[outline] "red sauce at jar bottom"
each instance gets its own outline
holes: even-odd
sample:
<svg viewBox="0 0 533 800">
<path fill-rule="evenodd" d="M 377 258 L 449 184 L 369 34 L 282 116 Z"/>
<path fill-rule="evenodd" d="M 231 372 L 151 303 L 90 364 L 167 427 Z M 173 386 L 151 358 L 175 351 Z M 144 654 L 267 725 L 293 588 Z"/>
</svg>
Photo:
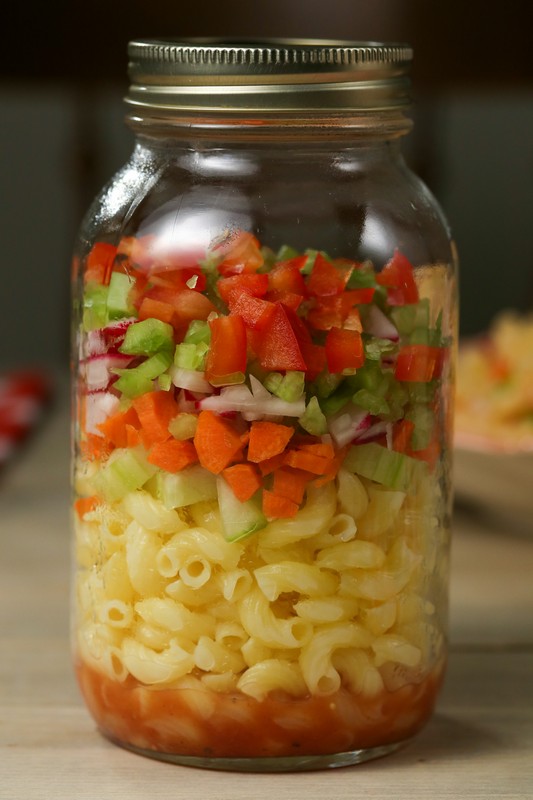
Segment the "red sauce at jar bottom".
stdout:
<svg viewBox="0 0 533 800">
<path fill-rule="evenodd" d="M 331 695 L 297 698 L 272 694 L 261 702 L 239 692 L 219 693 L 205 688 L 197 689 L 147 688 L 130 677 L 124 683 L 114 680 L 82 662 L 78 662 L 76 669 L 79 684 L 87 706 L 104 735 L 124 745 L 157 753 L 206 758 L 254 758 L 333 754 L 389 745 L 407 740 L 420 730 L 431 716 L 443 676 L 443 663 L 438 664 L 421 682 L 405 685 L 394 691 L 386 691 L 371 697 L 358 696 L 343 688 Z"/>
</svg>

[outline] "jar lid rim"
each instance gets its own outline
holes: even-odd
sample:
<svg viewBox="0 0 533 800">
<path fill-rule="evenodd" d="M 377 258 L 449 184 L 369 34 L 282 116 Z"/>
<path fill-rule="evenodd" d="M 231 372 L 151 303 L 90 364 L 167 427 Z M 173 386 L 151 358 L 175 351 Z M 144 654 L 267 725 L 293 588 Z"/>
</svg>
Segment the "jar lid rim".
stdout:
<svg viewBox="0 0 533 800">
<path fill-rule="evenodd" d="M 132 40 L 128 45 L 130 88 L 125 101 L 129 104 L 169 110 L 242 112 L 246 110 L 281 111 L 300 110 L 378 110 L 409 105 L 409 70 L 413 55 L 411 45 L 396 42 L 284 39 L 243 39 L 196 38 L 179 40 L 161 39 Z"/>
</svg>

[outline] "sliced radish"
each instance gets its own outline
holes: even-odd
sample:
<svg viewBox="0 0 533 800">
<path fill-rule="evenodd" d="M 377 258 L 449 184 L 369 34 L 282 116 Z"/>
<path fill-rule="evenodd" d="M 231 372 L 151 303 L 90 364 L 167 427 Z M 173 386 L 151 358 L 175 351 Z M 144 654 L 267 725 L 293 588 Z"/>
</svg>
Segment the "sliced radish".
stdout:
<svg viewBox="0 0 533 800">
<path fill-rule="evenodd" d="M 99 330 L 105 343 L 107 352 L 116 353 L 123 342 L 127 329 L 132 323 L 136 322 L 136 318 L 125 318 L 111 323 Z"/>
<path fill-rule="evenodd" d="M 365 318 L 365 323 L 364 328 L 365 332 L 381 339 L 388 339 L 392 341 L 399 341 L 399 334 L 397 329 L 394 325 L 379 307 L 375 305 L 367 306 Z"/>
<path fill-rule="evenodd" d="M 197 412 L 198 408 L 198 403 L 193 399 L 188 398 L 186 390 L 181 390 L 176 397 L 178 408 L 180 412 L 193 413 Z"/>
<path fill-rule="evenodd" d="M 337 447 L 341 448 L 355 440 L 371 426 L 371 416 L 367 411 L 350 406 L 347 410 L 343 410 L 332 417 L 329 421 L 328 425 L 330 434 Z"/>
<path fill-rule="evenodd" d="M 107 389 L 111 383 L 116 377 L 112 370 L 126 368 L 132 360 L 132 356 L 116 353 L 111 354 L 105 353 L 103 354 L 95 355 L 85 361 L 81 366 L 82 375 L 84 376 L 88 391 L 93 392 Z"/>
<path fill-rule="evenodd" d="M 285 416 L 298 417 L 305 412 L 305 401 L 303 397 L 299 400 L 292 402 L 285 401 L 271 394 L 258 380 L 251 376 L 250 380 L 253 391 L 243 384 L 223 388 L 219 394 L 202 400 L 199 405 L 202 410 L 214 410 L 221 414 L 236 411 L 241 412 L 244 419 L 248 421 L 261 419 L 267 416 L 281 417 Z"/>
<path fill-rule="evenodd" d="M 390 423 L 380 419 L 378 422 L 374 422 L 366 428 L 366 430 L 360 432 L 356 438 L 358 442 L 370 442 L 378 438 L 384 434 L 386 435 L 388 430 L 390 427 Z"/>
<path fill-rule="evenodd" d="M 101 330 L 93 330 L 87 332 L 85 339 L 84 356 L 89 357 L 102 354 L 106 352 L 107 347 Z"/>
<path fill-rule="evenodd" d="M 214 388 L 205 378 L 202 372 L 172 366 L 170 371 L 172 382 L 177 388 L 185 389 L 194 393 L 209 394 L 213 392 Z"/>
<path fill-rule="evenodd" d="M 85 427 L 86 433 L 103 436 L 102 432 L 96 427 L 105 421 L 107 417 L 116 412 L 119 407 L 119 398 L 109 392 L 101 391 L 97 391 L 86 394 L 85 403 Z"/>
</svg>

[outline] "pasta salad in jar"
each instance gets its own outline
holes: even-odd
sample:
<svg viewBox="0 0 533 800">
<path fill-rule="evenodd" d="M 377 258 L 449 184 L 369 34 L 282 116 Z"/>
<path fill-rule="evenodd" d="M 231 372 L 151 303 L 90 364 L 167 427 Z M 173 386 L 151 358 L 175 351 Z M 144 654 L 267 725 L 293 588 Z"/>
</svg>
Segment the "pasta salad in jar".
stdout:
<svg viewBox="0 0 533 800">
<path fill-rule="evenodd" d="M 293 120 L 277 129 L 278 122 L 162 121 L 152 109 L 153 118 L 132 121 L 138 138 L 133 158 L 96 200 L 83 227 L 75 259 L 73 513 L 75 560 L 73 635 L 75 669 L 83 697 L 100 730 L 110 739 L 141 754 L 181 764 L 245 770 L 311 769 L 357 763 L 393 751 L 414 736 L 431 716 L 445 669 L 450 489 L 451 399 L 454 346 L 454 270 L 448 235 L 430 196 L 404 172 L 395 142 L 403 118 L 394 109 L 386 126 L 368 114 L 347 137 L 343 121 Z M 180 71 L 190 54 L 150 44 L 149 56 Z"/>
</svg>

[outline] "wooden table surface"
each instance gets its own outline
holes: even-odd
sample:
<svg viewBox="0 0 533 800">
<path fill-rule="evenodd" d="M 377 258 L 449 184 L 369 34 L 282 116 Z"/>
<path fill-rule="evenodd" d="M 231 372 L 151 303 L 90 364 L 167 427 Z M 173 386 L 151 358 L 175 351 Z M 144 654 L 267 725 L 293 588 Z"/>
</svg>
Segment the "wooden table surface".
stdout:
<svg viewBox="0 0 533 800">
<path fill-rule="evenodd" d="M 274 775 L 237 774 L 173 766 L 132 754 L 101 738 L 80 699 L 71 668 L 68 635 L 70 533 L 68 519 L 68 413 L 65 392 L 61 390 L 56 406 L 28 447 L 4 475 L 0 487 L 0 799 L 77 800 L 204 798 L 211 800 L 259 800 L 273 797 L 339 800 L 358 797 L 437 800 L 441 798 L 533 798 L 533 498 L 514 516 L 507 507 L 499 513 L 497 496 L 491 494 L 492 503 L 476 508 L 476 475 L 470 462 L 457 455 L 458 499 L 455 512 L 451 588 L 451 653 L 446 683 L 433 720 L 413 742 L 398 753 L 362 765 L 329 771 Z M 523 459 L 518 473 L 533 497 L 533 459 Z M 469 497 L 460 495 L 466 469 Z M 478 482 L 481 497 L 486 482 L 481 469 Z M 494 467 L 506 473 L 505 462 Z"/>
</svg>

